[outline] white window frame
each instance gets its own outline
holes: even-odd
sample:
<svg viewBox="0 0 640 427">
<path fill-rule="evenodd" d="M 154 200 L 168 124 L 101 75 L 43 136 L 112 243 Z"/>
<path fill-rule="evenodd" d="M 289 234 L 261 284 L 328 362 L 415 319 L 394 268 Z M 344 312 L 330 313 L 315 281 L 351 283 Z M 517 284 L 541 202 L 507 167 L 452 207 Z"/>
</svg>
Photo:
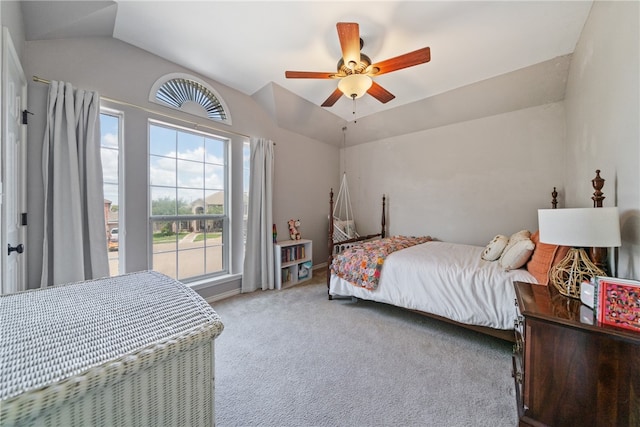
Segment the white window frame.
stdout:
<svg viewBox="0 0 640 427">
<path fill-rule="evenodd" d="M 117 117 L 118 121 L 118 210 L 118 273 L 123 275 L 126 271 L 126 235 L 125 214 L 126 210 L 125 201 L 125 191 L 126 187 L 125 182 L 124 151 L 124 112 L 116 109 L 100 106 L 100 114 L 103 114 Z"/>
<path fill-rule="evenodd" d="M 230 274 L 231 266 L 230 262 L 232 243 L 231 228 L 230 224 L 232 212 L 231 206 L 232 192 L 230 175 L 231 171 L 231 154 L 232 138 L 212 131 L 202 131 L 178 125 L 169 121 L 164 121 L 153 119 L 148 119 L 147 128 L 147 157 L 148 227 L 148 265 L 152 270 L 154 253 L 153 242 L 153 223 L 157 221 L 173 221 L 214 220 L 219 218 L 223 219 L 222 231 L 223 235 L 222 246 L 222 267 L 220 271 L 184 278 L 177 277 L 177 279 L 186 283 L 200 282 Z M 224 201 L 225 211 L 222 215 L 215 214 L 193 215 L 151 215 L 152 201 L 150 175 L 150 166 L 151 154 L 150 150 L 151 138 L 150 126 L 158 126 L 188 133 L 197 134 L 216 139 L 225 141 L 225 158 L 224 187 L 225 197 Z M 176 249 L 176 261 L 177 274 L 180 271 L 178 261 L 180 250 Z"/>
</svg>

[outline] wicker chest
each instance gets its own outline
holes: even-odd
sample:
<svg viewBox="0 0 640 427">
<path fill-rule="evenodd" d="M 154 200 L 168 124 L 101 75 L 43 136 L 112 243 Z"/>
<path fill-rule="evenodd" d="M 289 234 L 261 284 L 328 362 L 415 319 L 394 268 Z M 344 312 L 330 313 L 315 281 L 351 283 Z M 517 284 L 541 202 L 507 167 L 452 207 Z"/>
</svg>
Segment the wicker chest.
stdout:
<svg viewBox="0 0 640 427">
<path fill-rule="evenodd" d="M 214 340 L 224 329 L 218 314 L 193 290 L 160 273 L 148 271 L 24 292 L 0 297 L 0 425 L 72 426 L 214 426 Z"/>
</svg>

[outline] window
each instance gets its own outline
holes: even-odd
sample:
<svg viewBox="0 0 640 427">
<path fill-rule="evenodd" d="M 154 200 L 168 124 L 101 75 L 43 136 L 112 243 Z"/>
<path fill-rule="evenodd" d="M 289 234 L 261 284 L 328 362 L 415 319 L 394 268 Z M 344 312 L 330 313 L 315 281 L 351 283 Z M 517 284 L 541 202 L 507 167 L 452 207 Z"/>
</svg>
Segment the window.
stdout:
<svg viewBox="0 0 640 427">
<path fill-rule="evenodd" d="M 162 77 L 155 82 L 149 94 L 149 100 L 155 103 L 201 117 L 231 125 L 231 118 L 225 103 L 216 90 L 205 82 L 187 74 L 179 73 L 173 73 Z"/>
<path fill-rule="evenodd" d="M 122 264 L 120 258 L 122 239 L 119 238 L 121 201 L 119 187 L 120 181 L 120 158 L 121 114 L 116 112 L 102 109 L 100 116 L 101 140 L 101 157 L 103 177 L 104 207 L 107 237 L 109 267 L 111 276 L 117 275 L 123 272 Z"/>
<path fill-rule="evenodd" d="M 191 280 L 228 272 L 228 193 L 227 188 L 229 139 L 157 122 L 149 122 L 149 170 L 150 216 L 152 259 L 152 268 L 179 280 Z"/>
</svg>

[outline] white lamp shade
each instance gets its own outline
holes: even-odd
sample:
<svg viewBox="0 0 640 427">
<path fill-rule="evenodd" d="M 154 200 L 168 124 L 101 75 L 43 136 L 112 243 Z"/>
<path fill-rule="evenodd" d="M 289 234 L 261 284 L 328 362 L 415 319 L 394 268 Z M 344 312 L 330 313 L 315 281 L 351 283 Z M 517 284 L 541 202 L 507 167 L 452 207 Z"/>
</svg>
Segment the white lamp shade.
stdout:
<svg viewBox="0 0 640 427">
<path fill-rule="evenodd" d="M 358 98 L 364 95 L 367 91 L 372 85 L 373 81 L 369 76 L 362 74 L 350 74 L 340 80 L 338 84 L 338 88 L 342 91 L 344 95 L 350 98 Z"/>
<path fill-rule="evenodd" d="M 575 247 L 621 247 L 620 223 L 618 207 L 601 208 L 538 209 L 539 235 L 540 242 L 551 244 Z"/>
</svg>

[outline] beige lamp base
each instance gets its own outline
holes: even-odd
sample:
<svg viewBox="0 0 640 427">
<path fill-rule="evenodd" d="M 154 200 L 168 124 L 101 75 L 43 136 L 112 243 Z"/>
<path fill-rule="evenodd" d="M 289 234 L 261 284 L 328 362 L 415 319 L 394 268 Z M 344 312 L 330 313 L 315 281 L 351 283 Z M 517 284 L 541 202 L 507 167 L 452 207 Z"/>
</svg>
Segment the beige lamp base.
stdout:
<svg viewBox="0 0 640 427">
<path fill-rule="evenodd" d="M 550 270 L 550 281 L 561 294 L 573 298 L 580 298 L 580 284 L 585 281 L 589 281 L 596 276 L 605 276 L 606 274 L 603 270 L 597 267 L 589 258 L 583 248 L 571 248 L 564 259 Z"/>
</svg>

